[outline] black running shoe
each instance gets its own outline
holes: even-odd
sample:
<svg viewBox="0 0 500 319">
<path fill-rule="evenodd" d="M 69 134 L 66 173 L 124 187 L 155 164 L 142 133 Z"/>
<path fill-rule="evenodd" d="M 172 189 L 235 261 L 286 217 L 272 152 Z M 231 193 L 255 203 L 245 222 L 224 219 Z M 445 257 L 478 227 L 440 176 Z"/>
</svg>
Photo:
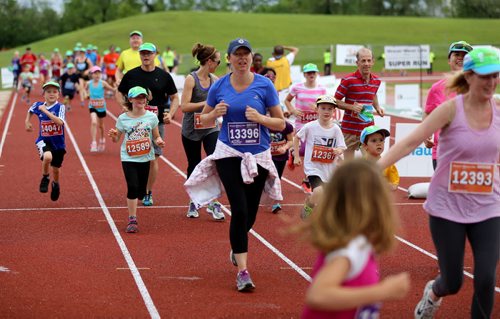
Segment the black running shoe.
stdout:
<svg viewBox="0 0 500 319">
<path fill-rule="evenodd" d="M 48 188 L 50 180 L 48 175 L 43 175 L 40 183 L 39 190 L 42 193 L 46 193 L 48 192 Z"/>
<path fill-rule="evenodd" d="M 51 200 L 53 201 L 57 201 L 59 197 L 60 193 L 60 188 L 59 183 L 53 182 L 52 183 L 52 190 L 50 196 Z"/>
</svg>

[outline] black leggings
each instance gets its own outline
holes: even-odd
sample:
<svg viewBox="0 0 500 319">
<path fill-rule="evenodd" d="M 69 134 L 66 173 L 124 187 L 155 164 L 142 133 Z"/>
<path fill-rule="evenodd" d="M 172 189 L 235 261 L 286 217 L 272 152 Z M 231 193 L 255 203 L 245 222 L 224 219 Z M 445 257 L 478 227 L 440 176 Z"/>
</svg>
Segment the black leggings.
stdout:
<svg viewBox="0 0 500 319">
<path fill-rule="evenodd" d="M 253 227 L 259 207 L 260 199 L 264 188 L 265 182 L 269 172 L 260 166 L 258 166 L 258 176 L 255 177 L 253 183 L 249 184 L 244 184 L 241 174 L 241 163 L 242 159 L 239 157 L 232 157 L 216 160 L 216 168 L 229 200 L 232 216 L 230 222 L 230 238 L 231 248 L 235 254 L 248 252 L 248 231 Z"/>
<path fill-rule="evenodd" d="M 187 173 L 187 177 L 189 178 L 198 163 L 200 163 L 202 158 L 201 149 L 202 143 L 206 154 L 210 155 L 214 152 L 218 137 L 218 130 L 205 136 L 202 140 L 198 141 L 191 140 L 183 136 L 182 137 L 182 141 L 188 162 Z"/>
<path fill-rule="evenodd" d="M 131 200 L 144 197 L 146 193 L 146 190 L 150 167 L 150 162 L 129 162 L 123 161 L 122 165 L 127 185 L 127 199 L 131 199 Z"/>
<path fill-rule="evenodd" d="M 277 170 L 279 178 L 281 179 L 282 175 L 283 175 L 284 169 L 286 165 L 287 160 L 281 161 L 275 160 L 273 159 L 274 164 Z"/>
<path fill-rule="evenodd" d="M 440 273 L 433 286 L 433 292 L 440 297 L 457 293 L 461 287 L 463 279 L 463 272 L 465 241 L 467 237 L 472 249 L 474 261 L 474 291 L 471 310 L 471 318 L 490 318 L 494 302 L 496 275 L 496 267 L 499 259 L 500 241 L 500 217 L 492 218 L 478 223 L 466 224 L 459 223 L 436 217 L 430 216 L 429 224 L 433 240 L 437 251 Z"/>
</svg>

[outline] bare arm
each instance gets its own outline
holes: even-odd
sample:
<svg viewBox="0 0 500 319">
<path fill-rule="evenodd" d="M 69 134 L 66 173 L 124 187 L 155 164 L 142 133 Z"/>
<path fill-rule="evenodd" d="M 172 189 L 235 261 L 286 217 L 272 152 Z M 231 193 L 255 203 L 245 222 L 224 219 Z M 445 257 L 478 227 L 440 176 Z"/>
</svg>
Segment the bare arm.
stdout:
<svg viewBox="0 0 500 319">
<path fill-rule="evenodd" d="M 290 94 L 288 94 L 284 101 L 286 107 L 289 113 L 294 115 L 297 116 L 301 114 L 303 112 L 301 112 L 294 107 L 291 103 L 291 102 L 294 98 L 295 97 Z"/>
<path fill-rule="evenodd" d="M 171 120 L 172 119 L 174 119 L 176 113 L 179 107 L 179 96 L 177 92 L 176 94 L 168 96 L 170 97 L 170 112 L 169 112 Z"/>
<path fill-rule="evenodd" d="M 290 51 L 291 52 L 295 54 L 293 55 L 297 55 L 299 51 L 300 50 L 296 47 L 290 46 L 283 46 L 283 49 L 286 50 Z"/>
<path fill-rule="evenodd" d="M 43 104 L 38 107 L 40 111 L 47 115 L 54 123 L 60 126 L 62 126 L 64 125 L 64 121 L 60 118 L 53 114 L 47 110 L 45 104 Z"/>
<path fill-rule="evenodd" d="M 112 141 L 116 143 L 117 142 L 120 140 L 122 133 L 122 132 L 115 128 L 111 128 L 108 133 L 108 135 L 112 140 Z"/>
<path fill-rule="evenodd" d="M 375 95 L 373 101 L 373 106 L 377 113 L 382 117 L 385 115 L 384 111 L 380 106 L 379 104 L 377 95 Z"/>
<path fill-rule="evenodd" d="M 391 147 L 387 154 L 380 159 L 378 163 L 383 169 L 393 164 L 408 154 L 429 137 L 434 132 L 448 125 L 454 117 L 455 113 L 455 108 L 454 99 L 446 102 L 431 113 L 424 122 L 418 125 L 418 127 L 402 140 Z"/>
<path fill-rule="evenodd" d="M 180 106 L 181 109 L 183 113 L 190 112 L 195 112 L 203 109 L 204 105 L 205 105 L 205 101 L 195 103 L 191 102 L 192 95 L 192 91 L 195 85 L 195 83 L 194 78 L 190 75 L 189 74 L 186 78 L 182 94 Z"/>
<path fill-rule="evenodd" d="M 403 299 L 411 287 L 408 273 L 403 273 L 393 276 L 389 276 L 378 284 L 368 286 L 356 287 L 342 287 L 341 283 L 346 278 L 350 268 L 350 261 L 345 257 L 335 257 L 322 268 L 312 283 L 306 294 L 306 302 L 311 308 L 326 310 L 345 310 L 386 300 Z"/>
<path fill-rule="evenodd" d="M 363 107 L 364 106 L 356 102 L 353 104 L 349 104 L 341 100 L 338 100 L 337 98 L 337 107 L 344 110 L 350 110 L 354 112 L 359 113 L 362 111 Z"/>
<path fill-rule="evenodd" d="M 30 132 L 33 131 L 33 127 L 31 122 L 31 118 L 33 115 L 33 113 L 29 111 L 28 110 L 27 115 L 25 121 L 25 127 L 26 131 Z"/>
<path fill-rule="evenodd" d="M 253 108 L 249 106 L 246 107 L 245 115 L 247 120 L 261 124 L 265 126 L 270 129 L 277 131 L 282 131 L 285 127 L 285 122 L 282 110 L 280 105 L 276 105 L 269 108 L 270 116 L 265 115 L 261 114 Z"/>
</svg>

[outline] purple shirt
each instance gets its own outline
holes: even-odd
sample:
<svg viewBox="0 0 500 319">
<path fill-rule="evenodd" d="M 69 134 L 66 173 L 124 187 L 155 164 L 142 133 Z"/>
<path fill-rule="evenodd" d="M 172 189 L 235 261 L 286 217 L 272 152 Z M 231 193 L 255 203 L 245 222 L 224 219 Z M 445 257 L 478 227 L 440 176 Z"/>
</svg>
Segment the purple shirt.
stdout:
<svg viewBox="0 0 500 319">
<path fill-rule="evenodd" d="M 500 112 L 497 108 L 495 101 L 491 99 L 492 115 L 492 121 L 488 129 L 478 130 L 470 128 L 464 110 L 462 95 L 458 95 L 455 99 L 456 110 L 454 118 L 450 124 L 441 130 L 438 151 L 439 162 L 430 184 L 427 200 L 424 204 L 424 209 L 431 215 L 459 223 L 477 223 L 495 217 L 500 217 L 500 176 L 498 162 L 500 155 Z M 493 186 L 493 193 L 485 194 L 450 192 L 448 188 L 453 175 L 450 171 L 451 162 L 480 163 L 498 164 L 494 167 Z M 469 175 L 465 182 L 474 178 Z M 463 178 L 460 173 L 459 180 Z"/>
</svg>

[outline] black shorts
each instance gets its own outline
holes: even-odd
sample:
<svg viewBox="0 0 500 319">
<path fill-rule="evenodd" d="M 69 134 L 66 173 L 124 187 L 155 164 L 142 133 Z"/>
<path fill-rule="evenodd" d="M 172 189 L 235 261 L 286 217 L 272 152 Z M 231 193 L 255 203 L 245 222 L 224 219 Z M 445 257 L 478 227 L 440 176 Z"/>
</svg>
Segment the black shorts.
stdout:
<svg viewBox="0 0 500 319">
<path fill-rule="evenodd" d="M 102 118 L 106 117 L 106 111 L 102 112 L 98 111 L 94 108 L 89 108 L 89 113 L 96 113 L 98 117 L 98 118 Z"/>
<path fill-rule="evenodd" d="M 75 94 L 75 90 L 68 90 L 64 89 L 62 90 L 62 94 L 65 98 L 66 96 L 71 100 L 73 99 Z"/>
<path fill-rule="evenodd" d="M 41 144 L 40 141 L 38 145 L 37 143 L 38 152 L 39 151 L 40 158 L 43 162 L 43 156 L 45 152 L 50 152 L 52 153 L 52 157 L 51 166 L 59 168 L 62 166 L 63 158 L 64 160 L 64 155 L 66 154 L 66 150 L 65 149 L 53 150 L 51 146 L 43 142 Z"/>
</svg>

